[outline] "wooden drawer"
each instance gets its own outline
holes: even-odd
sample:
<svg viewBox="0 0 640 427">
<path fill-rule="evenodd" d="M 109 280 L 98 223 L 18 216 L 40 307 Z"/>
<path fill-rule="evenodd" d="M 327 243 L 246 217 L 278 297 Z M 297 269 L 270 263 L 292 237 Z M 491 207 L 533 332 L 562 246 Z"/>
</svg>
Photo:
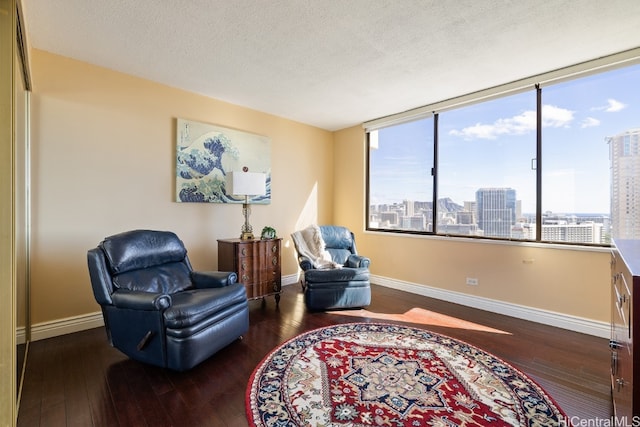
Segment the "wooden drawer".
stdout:
<svg viewBox="0 0 640 427">
<path fill-rule="evenodd" d="M 278 293 L 281 291 L 281 286 L 280 282 L 274 279 L 275 280 L 273 280 L 269 282 L 263 282 L 259 284 L 259 290 L 258 292 L 263 295 L 267 295 L 271 294 Z"/>
<path fill-rule="evenodd" d="M 247 256 L 238 258 L 238 268 L 237 266 L 238 281 L 243 284 L 248 285 L 254 284 L 256 279 L 254 276 L 254 265 L 255 259 L 251 256 Z"/>
<path fill-rule="evenodd" d="M 616 341 L 617 345 L 612 348 L 611 359 L 611 382 L 612 398 L 615 413 L 618 418 L 627 416 L 627 419 L 632 419 L 632 409 L 633 388 L 632 377 L 633 373 L 632 358 L 632 349 L 628 342 L 620 341 Z"/>
<path fill-rule="evenodd" d="M 250 257 L 254 255 L 255 244 L 241 243 L 236 245 L 237 257 L 239 259 L 246 257 Z"/>
<path fill-rule="evenodd" d="M 281 268 L 280 247 L 281 239 L 261 240 L 221 239 L 218 243 L 218 269 L 224 271 L 233 271 L 237 273 L 239 282 L 244 284 L 247 291 L 248 299 L 262 298 L 269 295 L 274 295 L 279 303 L 279 294 L 281 290 Z"/>
<path fill-rule="evenodd" d="M 613 304 L 612 313 L 618 316 L 618 323 L 627 330 L 626 335 L 627 335 L 627 339 L 631 337 L 630 316 L 630 311 L 631 295 L 624 273 L 618 272 L 613 275 L 612 300 Z"/>
</svg>

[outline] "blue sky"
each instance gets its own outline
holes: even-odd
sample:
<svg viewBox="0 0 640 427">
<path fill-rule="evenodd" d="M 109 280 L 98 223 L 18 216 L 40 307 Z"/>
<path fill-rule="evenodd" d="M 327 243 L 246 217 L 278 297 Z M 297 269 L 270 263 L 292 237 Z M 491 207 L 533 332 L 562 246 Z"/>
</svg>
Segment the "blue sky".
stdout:
<svg viewBox="0 0 640 427">
<path fill-rule="evenodd" d="M 562 213 L 608 213 L 610 197 L 609 149 L 605 138 L 640 126 L 640 64 L 544 87 L 542 92 L 543 146 L 543 211 Z M 536 95 L 534 89 L 526 92 L 441 113 L 439 119 L 439 197 L 449 197 L 459 204 L 475 198 L 475 191 L 482 187 L 510 187 L 515 189 L 525 214 L 535 212 L 535 173 L 531 168 L 532 159 L 536 158 Z M 397 202 L 404 200 L 432 200 L 430 168 L 433 163 L 433 118 L 379 130 L 379 148 L 371 152 L 371 204 Z"/>
</svg>

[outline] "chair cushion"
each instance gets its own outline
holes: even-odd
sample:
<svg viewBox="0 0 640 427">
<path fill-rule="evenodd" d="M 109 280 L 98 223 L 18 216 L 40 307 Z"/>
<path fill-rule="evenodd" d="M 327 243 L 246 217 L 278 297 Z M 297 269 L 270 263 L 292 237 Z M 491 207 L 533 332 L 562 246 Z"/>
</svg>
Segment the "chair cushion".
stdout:
<svg viewBox="0 0 640 427">
<path fill-rule="evenodd" d="M 134 230 L 106 237 L 100 245 L 105 254 L 112 272 L 116 274 L 128 271 L 146 268 L 167 263 L 183 261 L 187 253 L 183 243 L 174 233 L 165 231 L 141 230 Z"/>
<path fill-rule="evenodd" d="M 357 281 L 353 282 L 344 282 L 331 284 L 321 283 L 308 285 L 305 291 L 304 296 L 305 304 L 310 311 L 337 309 L 366 307 L 371 303 L 371 289 L 368 281 Z"/>
<path fill-rule="evenodd" d="M 345 249 L 351 252 L 350 250 L 353 245 L 353 239 L 350 230 L 345 227 L 339 226 L 332 226 L 324 225 L 320 227 L 321 233 L 327 249 L 331 248 L 338 249 Z"/>
<path fill-rule="evenodd" d="M 187 289 L 192 288 L 191 271 L 184 262 L 174 262 L 162 265 L 130 271 L 119 274 L 113 276 L 113 283 L 116 288 L 158 293 L 167 294 L 173 294 Z"/>
<path fill-rule="evenodd" d="M 346 282 L 353 281 L 370 281 L 370 274 L 368 268 L 354 268 L 342 267 L 344 268 L 330 269 L 311 269 L 304 272 L 305 281 L 311 283 L 315 283 L 338 282 L 342 281 Z"/>
<path fill-rule="evenodd" d="M 172 296 L 173 305 L 164 312 L 165 323 L 168 328 L 177 329 L 189 327 L 200 322 L 231 306 L 244 303 L 247 299 L 244 285 L 236 283 L 222 288 L 216 288 L 194 289 L 180 292 Z"/>
<path fill-rule="evenodd" d="M 330 254 L 333 261 L 341 265 L 346 264 L 347 260 L 352 253 L 354 253 L 354 244 L 352 232 L 347 228 L 342 226 L 324 225 L 319 227 L 327 250 Z"/>
<path fill-rule="evenodd" d="M 349 257 L 349 256 L 353 254 L 348 250 L 347 249 L 327 248 L 326 250 L 329 252 L 333 261 L 334 262 L 341 265 L 345 265 L 346 264 Z"/>
</svg>

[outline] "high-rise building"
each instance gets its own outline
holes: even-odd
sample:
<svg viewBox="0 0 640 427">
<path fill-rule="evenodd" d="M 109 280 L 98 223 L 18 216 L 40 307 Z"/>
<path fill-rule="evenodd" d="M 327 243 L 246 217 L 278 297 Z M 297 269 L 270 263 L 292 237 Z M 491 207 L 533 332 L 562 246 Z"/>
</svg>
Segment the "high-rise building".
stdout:
<svg viewBox="0 0 640 427">
<path fill-rule="evenodd" d="M 477 223 L 477 205 L 476 201 L 464 201 L 463 204 L 464 205 L 463 209 L 466 213 L 467 212 L 471 213 L 471 223 Z"/>
<path fill-rule="evenodd" d="M 579 224 L 575 223 L 553 224 L 542 224 L 542 241 L 556 241 L 576 243 L 594 243 L 598 244 L 603 243 L 603 223 L 588 222 L 584 222 Z"/>
<path fill-rule="evenodd" d="M 405 216 L 410 217 L 414 216 L 415 214 L 415 206 L 414 201 L 410 200 L 404 200 L 403 203 L 405 207 Z"/>
<path fill-rule="evenodd" d="M 640 238 L 640 128 L 635 128 L 605 139 L 609 144 L 611 167 L 611 210 L 612 238 L 636 239 Z"/>
<path fill-rule="evenodd" d="M 585 221 L 580 223 L 563 221 L 542 223 L 541 234 L 542 241 L 594 244 L 601 244 L 606 243 L 605 225 L 601 222 Z M 527 240 L 532 240 L 536 238 L 536 233 L 537 225 L 534 223 L 517 223 L 512 229 L 512 238 Z"/>
<path fill-rule="evenodd" d="M 398 226 L 399 222 L 399 217 L 400 217 L 397 211 L 389 211 L 385 212 L 381 212 L 379 216 L 381 225 L 385 227 L 394 226 L 394 227 Z"/>
<path fill-rule="evenodd" d="M 509 188 L 481 188 L 476 191 L 476 203 L 478 226 L 486 237 L 498 237 L 511 238 L 511 227 L 515 224 L 516 218 L 516 190 Z"/>
<path fill-rule="evenodd" d="M 426 229 L 426 223 L 424 215 L 415 215 L 411 216 L 406 216 L 401 218 L 401 228 L 411 230 L 415 230 L 422 231 Z"/>
</svg>

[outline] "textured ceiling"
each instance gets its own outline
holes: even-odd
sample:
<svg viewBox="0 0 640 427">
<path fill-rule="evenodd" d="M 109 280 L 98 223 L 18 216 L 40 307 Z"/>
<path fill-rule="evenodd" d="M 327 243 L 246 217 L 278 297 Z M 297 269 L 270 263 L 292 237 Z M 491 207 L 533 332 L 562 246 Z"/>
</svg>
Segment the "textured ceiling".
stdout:
<svg viewBox="0 0 640 427">
<path fill-rule="evenodd" d="M 629 0 L 325 0 L 22 0 L 30 46 L 40 49 L 329 130 L 337 130 L 370 120 L 640 46 L 640 0 Z"/>
</svg>

